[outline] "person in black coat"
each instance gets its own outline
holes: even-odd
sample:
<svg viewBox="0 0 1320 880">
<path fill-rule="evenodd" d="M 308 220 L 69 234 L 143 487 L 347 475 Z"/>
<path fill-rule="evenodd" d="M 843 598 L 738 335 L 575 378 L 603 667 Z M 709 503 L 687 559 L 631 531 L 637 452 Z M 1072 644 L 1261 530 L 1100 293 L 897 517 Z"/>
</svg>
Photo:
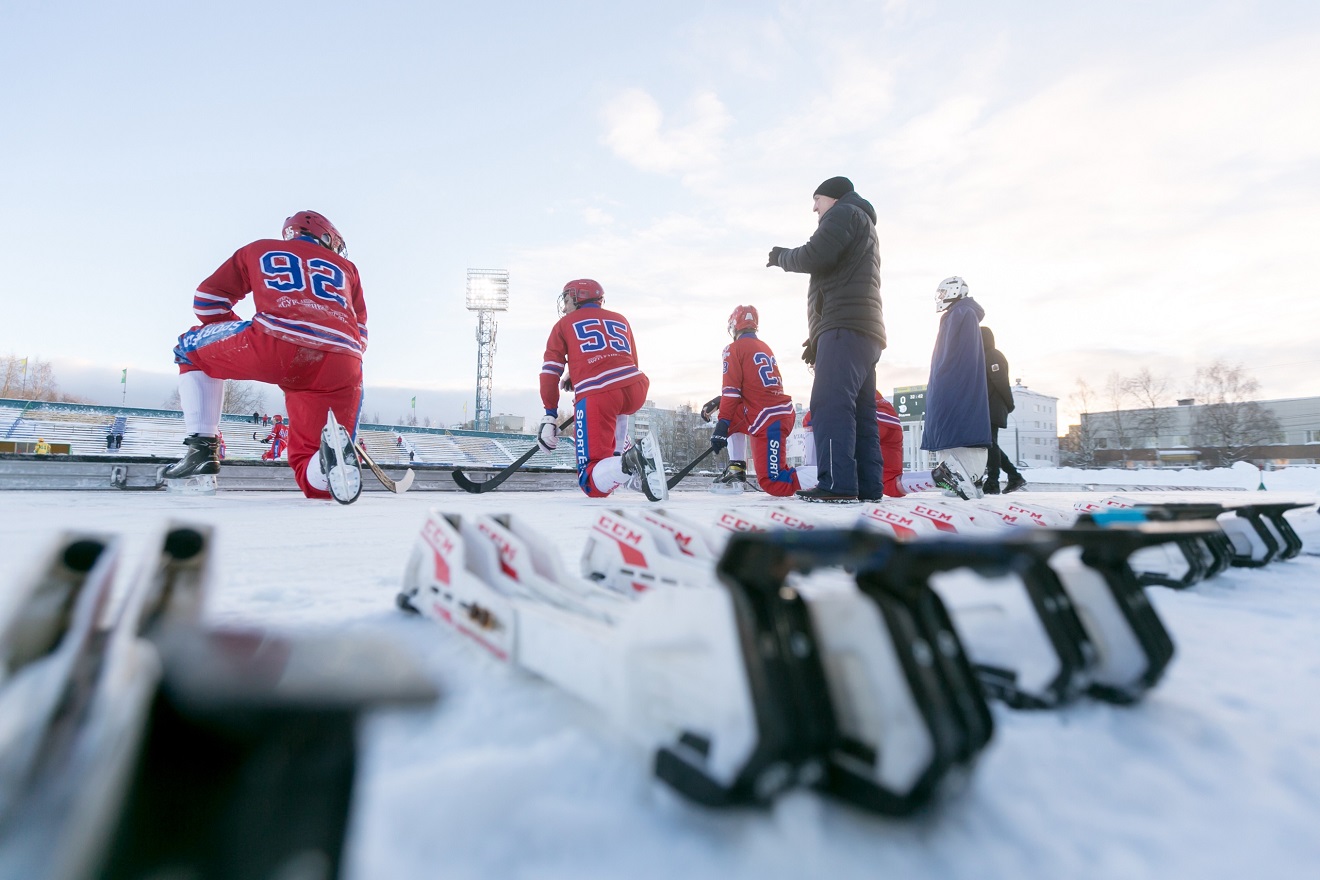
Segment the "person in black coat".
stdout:
<svg viewBox="0 0 1320 880">
<path fill-rule="evenodd" d="M 880 261 L 875 208 L 856 193 L 847 177 L 834 177 L 822 182 L 813 195 L 813 209 L 819 216 L 818 226 L 807 243 L 797 248 L 773 247 L 766 265 L 810 275 L 807 297 L 809 335 L 802 358 L 815 370 L 810 403 L 815 439 L 819 482 L 815 488 L 796 492 L 799 497 L 811 501 L 881 500 L 883 489 L 883 468 L 875 412 L 876 366 L 886 343 L 880 288 Z"/>
<path fill-rule="evenodd" d="M 1007 427 L 1007 415 L 1016 408 L 1010 385 L 1008 361 L 996 347 L 992 329 L 982 326 L 981 331 L 985 360 L 991 424 L 991 441 L 987 465 L 987 474 L 983 490 L 984 494 L 1000 494 L 999 475 L 1001 468 L 1008 476 L 1008 482 L 1003 492 L 1012 492 L 1021 488 L 1027 483 L 1010 458 L 1004 454 L 997 441 L 999 429 Z"/>
</svg>

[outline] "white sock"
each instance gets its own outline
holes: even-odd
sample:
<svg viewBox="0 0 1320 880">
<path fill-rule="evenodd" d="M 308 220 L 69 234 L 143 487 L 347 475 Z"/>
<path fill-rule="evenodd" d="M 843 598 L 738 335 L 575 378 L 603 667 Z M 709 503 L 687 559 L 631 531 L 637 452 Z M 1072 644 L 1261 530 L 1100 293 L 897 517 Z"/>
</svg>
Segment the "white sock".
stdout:
<svg viewBox="0 0 1320 880">
<path fill-rule="evenodd" d="M 800 490 L 809 490 L 815 488 L 818 483 L 818 478 L 817 467 L 814 465 L 801 465 L 794 469 L 794 471 L 797 477 Z"/>
<path fill-rule="evenodd" d="M 904 495 L 938 488 L 929 471 L 903 473 L 898 480 L 898 486 Z"/>
<path fill-rule="evenodd" d="M 734 433 L 729 436 L 728 441 L 728 458 L 731 460 L 746 461 L 746 456 L 748 437 L 745 433 Z"/>
<path fill-rule="evenodd" d="M 199 370 L 184 373 L 180 375 L 179 392 L 186 433 L 214 437 L 218 431 L 223 400 L 224 380 L 212 378 Z"/>
<path fill-rule="evenodd" d="M 598 462 L 593 469 L 590 479 L 597 491 L 609 494 L 620 486 L 626 484 L 629 480 L 629 476 L 624 473 L 620 456 L 612 456 Z"/>
<path fill-rule="evenodd" d="M 324 491 L 329 491 L 329 486 L 328 479 L 323 471 L 322 471 L 319 454 L 313 454 L 309 460 L 305 474 L 308 483 L 315 488 Z"/>
<path fill-rule="evenodd" d="M 629 424 L 629 417 L 625 415 L 616 416 L 615 449 L 615 453 L 622 453 L 631 443 L 631 436 L 628 428 Z"/>
</svg>

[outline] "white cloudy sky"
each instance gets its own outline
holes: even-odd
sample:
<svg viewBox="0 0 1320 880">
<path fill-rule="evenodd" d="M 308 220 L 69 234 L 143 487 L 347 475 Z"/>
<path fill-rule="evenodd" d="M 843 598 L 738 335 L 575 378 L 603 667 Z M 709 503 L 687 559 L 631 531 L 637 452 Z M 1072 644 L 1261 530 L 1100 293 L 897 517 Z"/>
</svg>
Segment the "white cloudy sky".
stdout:
<svg viewBox="0 0 1320 880">
<path fill-rule="evenodd" d="M 634 326 L 656 400 L 700 402 L 716 392 L 726 316 L 737 303 L 756 304 L 794 396 L 806 400 L 811 379 L 796 357 L 805 332 L 805 278 L 763 268 L 769 247 L 801 245 L 815 227 L 810 195 L 822 178 L 847 174 L 878 209 L 889 345 L 880 365 L 881 388 L 924 382 L 936 326 L 931 293 L 944 275 L 965 276 L 1019 378 L 1067 405 L 1076 381 L 1149 367 L 1182 391 L 1197 366 L 1219 356 L 1247 365 L 1269 397 L 1319 395 L 1315 271 L 1320 223 L 1320 5 L 1300 2 L 1114 2 L 1103 4 L 920 2 L 423 3 L 106 2 L 0 5 L 0 247 L 6 319 L 0 326 L 0 352 L 53 360 L 65 388 L 108 403 L 120 399 L 119 369 L 130 368 L 129 404 L 159 405 L 172 383 L 171 343 L 190 323 L 191 291 L 234 250 L 252 239 L 276 236 L 284 216 L 305 207 L 325 212 L 343 232 L 364 279 L 371 319 L 366 412 L 392 419 L 416 393 L 419 416 L 456 421 L 475 384 L 474 318 L 463 309 L 466 268 L 509 268 L 512 308 L 500 321 L 494 409 L 528 415 L 555 294 L 568 278 L 595 277 Z"/>
</svg>

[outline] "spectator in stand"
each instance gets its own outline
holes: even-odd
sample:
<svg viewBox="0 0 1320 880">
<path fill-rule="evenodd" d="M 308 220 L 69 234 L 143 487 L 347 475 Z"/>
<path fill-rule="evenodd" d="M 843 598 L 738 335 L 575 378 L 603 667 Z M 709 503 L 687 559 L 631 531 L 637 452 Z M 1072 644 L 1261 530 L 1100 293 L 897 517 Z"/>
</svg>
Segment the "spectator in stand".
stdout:
<svg viewBox="0 0 1320 880">
<path fill-rule="evenodd" d="M 797 248 L 772 247 L 767 265 L 810 275 L 807 297 L 809 334 L 802 359 L 815 368 L 810 404 L 813 419 L 819 483 L 796 494 L 805 501 L 830 502 L 879 501 L 883 491 L 883 466 L 875 417 L 876 365 L 887 343 L 880 294 L 880 258 L 873 206 L 854 191 L 853 183 L 844 177 L 833 177 L 816 187 L 812 206 L 820 221 L 807 243 Z"/>
<path fill-rule="evenodd" d="M 40 455 L 49 455 L 51 452 L 51 445 L 42 438 L 39 437 L 34 449 L 35 454 Z"/>
<path fill-rule="evenodd" d="M 252 421 L 254 424 L 259 423 L 260 419 L 260 412 L 254 412 L 252 417 Z"/>
<path fill-rule="evenodd" d="M 106 447 L 107 451 L 115 449 L 115 441 L 116 435 L 112 432 L 107 434 Z"/>
<path fill-rule="evenodd" d="M 988 451 L 986 479 L 983 488 L 984 494 L 1000 494 L 999 475 L 1001 468 L 1008 475 L 1008 482 L 1003 490 L 1005 494 L 1019 490 L 1026 485 L 1026 481 L 1011 459 L 1005 455 L 997 441 L 999 430 L 1007 427 L 1007 417 L 1015 408 L 1009 377 L 1009 365 L 1004 355 L 996 348 L 993 332 L 989 327 L 981 326 L 981 333 L 985 359 L 991 426 L 991 444 Z"/>
</svg>

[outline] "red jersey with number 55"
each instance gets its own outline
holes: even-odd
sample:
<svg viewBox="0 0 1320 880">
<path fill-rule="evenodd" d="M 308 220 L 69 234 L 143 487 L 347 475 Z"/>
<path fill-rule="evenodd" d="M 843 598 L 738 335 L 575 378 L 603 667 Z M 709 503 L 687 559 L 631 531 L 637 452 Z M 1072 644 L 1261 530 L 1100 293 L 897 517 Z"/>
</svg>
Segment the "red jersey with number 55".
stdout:
<svg viewBox="0 0 1320 880">
<path fill-rule="evenodd" d="M 558 404 L 560 379 L 567 364 L 576 399 L 639 381 L 644 377 L 638 367 L 636 346 L 630 325 L 622 315 L 588 302 L 558 320 L 550 332 L 546 346 L 540 378 L 540 387 L 543 404 L 547 410 L 555 410 Z"/>
<path fill-rule="evenodd" d="M 769 347 L 752 333 L 744 333 L 723 350 L 723 376 L 719 418 L 732 420 L 736 407 L 741 404 L 747 407 L 748 434 L 756 434 L 774 419 L 794 414 L 791 397 L 784 392 L 782 380 L 773 353 Z"/>
<path fill-rule="evenodd" d="M 252 292 L 256 311 L 252 323 L 273 336 L 313 349 L 350 353 L 360 358 L 367 342 L 367 313 L 357 268 L 351 261 L 310 240 L 259 240 L 241 248 L 200 285 L 194 299 L 194 312 L 203 324 L 240 320 L 232 307 Z"/>
</svg>

